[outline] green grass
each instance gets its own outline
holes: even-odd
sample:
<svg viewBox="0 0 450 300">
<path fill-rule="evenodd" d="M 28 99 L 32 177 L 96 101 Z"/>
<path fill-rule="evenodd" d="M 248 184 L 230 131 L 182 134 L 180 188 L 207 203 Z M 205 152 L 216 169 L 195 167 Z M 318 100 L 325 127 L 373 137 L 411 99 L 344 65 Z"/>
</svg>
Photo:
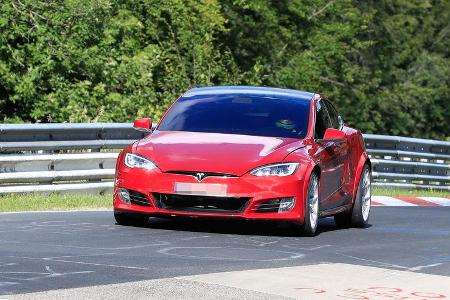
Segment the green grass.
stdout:
<svg viewBox="0 0 450 300">
<path fill-rule="evenodd" d="M 83 195 L 55 194 L 48 195 L 40 194 L 8 194 L 10 195 L 0 196 L 0 212 L 25 211 L 56 210 L 72 210 L 85 209 L 108 208 L 112 208 L 112 195 L 97 196 Z"/>
<path fill-rule="evenodd" d="M 377 187 L 373 187 L 372 190 L 372 195 L 383 196 L 400 196 L 423 197 L 450 197 L 450 192 L 448 191 L 430 190 L 423 189 L 425 190 L 416 189 L 412 190 L 405 189 L 385 188 Z"/>
<path fill-rule="evenodd" d="M 93 209 L 112 208 L 112 196 L 110 195 L 97 196 L 81 195 L 57 194 L 46 195 L 42 194 L 12 194 L 8 195 L 0 196 L 0 212 L 27 211 L 55 210 L 53 211 L 64 210 Z M 381 188 L 379 187 L 373 187 L 372 195 L 393 196 L 425 196 L 450 197 L 450 192 L 446 191 L 417 190 L 395 189 Z"/>
</svg>

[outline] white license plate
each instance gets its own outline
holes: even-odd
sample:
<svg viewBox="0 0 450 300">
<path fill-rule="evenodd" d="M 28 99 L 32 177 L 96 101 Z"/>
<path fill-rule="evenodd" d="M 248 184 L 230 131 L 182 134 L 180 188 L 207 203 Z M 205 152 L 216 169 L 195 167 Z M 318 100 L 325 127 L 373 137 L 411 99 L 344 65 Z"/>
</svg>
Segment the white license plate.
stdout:
<svg viewBox="0 0 450 300">
<path fill-rule="evenodd" d="M 174 188 L 176 194 L 192 195 L 211 196 L 227 196 L 227 185 L 219 184 L 192 183 L 182 183 L 176 182 Z"/>
</svg>

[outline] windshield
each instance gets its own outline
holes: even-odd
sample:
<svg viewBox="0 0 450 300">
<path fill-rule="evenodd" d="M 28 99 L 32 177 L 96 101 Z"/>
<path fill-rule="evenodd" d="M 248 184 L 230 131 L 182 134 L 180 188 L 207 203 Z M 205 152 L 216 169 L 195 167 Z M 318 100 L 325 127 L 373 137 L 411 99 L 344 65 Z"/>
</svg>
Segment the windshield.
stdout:
<svg viewBox="0 0 450 300">
<path fill-rule="evenodd" d="M 307 130 L 310 105 L 310 101 L 291 97 L 278 98 L 274 96 L 222 94 L 224 95 L 198 95 L 186 97 L 182 97 L 175 103 L 159 125 L 158 130 L 165 131 L 183 131 L 249 135 L 277 137 L 304 138 Z"/>
</svg>

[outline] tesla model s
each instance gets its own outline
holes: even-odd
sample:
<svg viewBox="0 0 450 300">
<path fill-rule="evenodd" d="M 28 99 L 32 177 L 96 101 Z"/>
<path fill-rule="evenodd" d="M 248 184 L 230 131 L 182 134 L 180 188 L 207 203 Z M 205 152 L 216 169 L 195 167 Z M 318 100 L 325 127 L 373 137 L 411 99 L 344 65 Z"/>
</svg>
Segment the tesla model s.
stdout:
<svg viewBox="0 0 450 300">
<path fill-rule="evenodd" d="M 114 215 L 118 224 L 131 225 L 147 222 L 149 216 L 188 216 L 218 218 L 237 218 L 251 220 L 280 220 L 298 224 L 307 235 L 315 235 L 320 217 L 334 216 L 337 225 L 344 227 L 365 227 L 369 221 L 371 194 L 371 167 L 362 136 L 358 130 L 347 126 L 331 102 L 315 93 L 286 89 L 236 86 L 196 88 L 189 90 L 174 102 L 153 130 L 150 118 L 137 119 L 133 124 L 136 129 L 150 132 L 147 136 L 124 149 L 117 159 L 114 193 Z"/>
</svg>

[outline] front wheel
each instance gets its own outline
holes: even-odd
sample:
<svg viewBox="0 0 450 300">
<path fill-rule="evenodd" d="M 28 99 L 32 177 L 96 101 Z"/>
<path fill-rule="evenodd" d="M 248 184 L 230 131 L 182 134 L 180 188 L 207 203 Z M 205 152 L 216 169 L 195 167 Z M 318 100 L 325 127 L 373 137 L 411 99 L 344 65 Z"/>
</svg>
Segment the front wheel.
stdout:
<svg viewBox="0 0 450 300">
<path fill-rule="evenodd" d="M 305 214 L 304 223 L 302 227 L 304 234 L 308 236 L 315 236 L 318 224 L 319 214 L 319 179 L 318 175 L 315 171 L 311 176 L 309 181 L 306 199 L 305 208 Z"/>
<path fill-rule="evenodd" d="M 371 204 L 371 171 L 369 165 L 366 164 L 363 169 L 357 191 L 353 208 L 350 213 L 342 213 L 334 216 L 335 223 L 340 227 L 350 227 L 350 226 L 363 228 L 367 226 L 369 221 L 370 212 Z"/>
</svg>

